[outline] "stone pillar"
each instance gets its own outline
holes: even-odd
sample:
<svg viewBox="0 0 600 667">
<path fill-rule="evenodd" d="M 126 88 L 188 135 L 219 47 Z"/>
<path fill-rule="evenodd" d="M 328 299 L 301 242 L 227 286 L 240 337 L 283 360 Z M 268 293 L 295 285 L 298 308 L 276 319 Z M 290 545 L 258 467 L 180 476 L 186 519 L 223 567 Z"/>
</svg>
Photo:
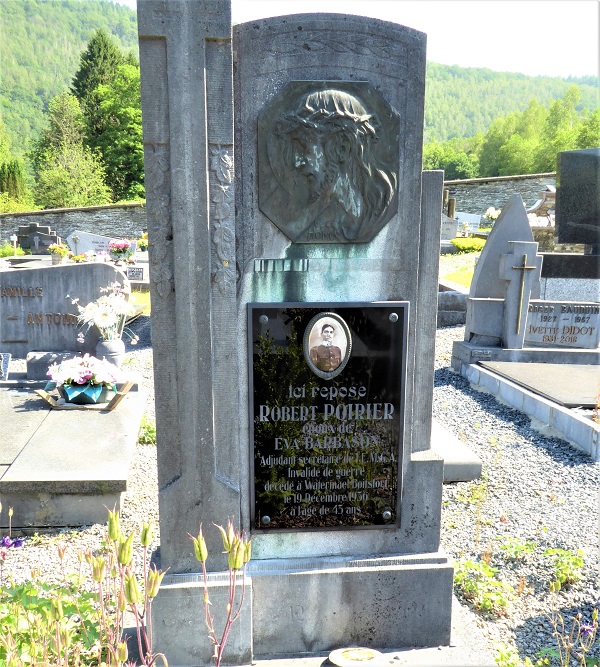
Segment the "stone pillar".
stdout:
<svg viewBox="0 0 600 667">
<path fill-rule="evenodd" d="M 227 516 L 240 517 L 240 452 L 235 419 L 226 406 L 237 407 L 235 322 L 236 318 L 233 210 L 233 133 L 230 1 L 142 0 L 138 3 L 150 266 L 158 448 L 161 560 L 174 573 L 197 569 L 188 535 L 202 520 L 206 526 L 226 521 Z M 225 566 L 219 538 L 210 543 L 213 570 Z M 209 540 L 214 531 L 206 530 Z"/>
</svg>

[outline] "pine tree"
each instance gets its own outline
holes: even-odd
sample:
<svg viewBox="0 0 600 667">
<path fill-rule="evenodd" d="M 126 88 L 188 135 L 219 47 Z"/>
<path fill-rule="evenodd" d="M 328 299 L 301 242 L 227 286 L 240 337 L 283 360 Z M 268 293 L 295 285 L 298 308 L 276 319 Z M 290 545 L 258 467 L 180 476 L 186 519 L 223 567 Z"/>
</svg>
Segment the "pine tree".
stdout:
<svg viewBox="0 0 600 667">
<path fill-rule="evenodd" d="M 88 43 L 86 49 L 81 55 L 79 68 L 72 81 L 71 91 L 79 101 L 83 113 L 87 120 L 88 126 L 88 139 L 97 134 L 101 126 L 101 120 L 98 116 L 98 103 L 96 92 L 98 86 L 109 83 L 116 74 L 120 65 L 124 64 L 129 57 L 125 56 L 118 46 L 104 30 L 97 30 Z"/>
<path fill-rule="evenodd" d="M 0 165 L 0 192 L 7 193 L 9 197 L 17 201 L 23 198 L 25 193 L 24 178 L 24 172 L 20 161 L 15 159 Z"/>
</svg>

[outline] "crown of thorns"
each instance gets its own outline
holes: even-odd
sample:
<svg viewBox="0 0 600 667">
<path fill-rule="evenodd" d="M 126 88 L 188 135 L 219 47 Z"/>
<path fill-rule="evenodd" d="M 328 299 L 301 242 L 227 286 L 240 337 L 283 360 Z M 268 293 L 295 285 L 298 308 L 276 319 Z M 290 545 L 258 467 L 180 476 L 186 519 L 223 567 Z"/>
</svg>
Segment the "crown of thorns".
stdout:
<svg viewBox="0 0 600 667">
<path fill-rule="evenodd" d="M 285 119 L 281 125 L 282 130 L 289 133 L 301 126 L 317 132 L 322 130 L 323 126 L 338 126 L 339 129 L 350 128 L 355 130 L 362 134 L 367 134 L 376 139 L 376 131 L 377 121 L 375 115 L 367 113 L 361 102 L 355 97 L 346 92 L 333 89 L 328 89 L 317 93 L 310 93 L 304 97 L 301 104 L 296 111 L 285 115 Z"/>
</svg>

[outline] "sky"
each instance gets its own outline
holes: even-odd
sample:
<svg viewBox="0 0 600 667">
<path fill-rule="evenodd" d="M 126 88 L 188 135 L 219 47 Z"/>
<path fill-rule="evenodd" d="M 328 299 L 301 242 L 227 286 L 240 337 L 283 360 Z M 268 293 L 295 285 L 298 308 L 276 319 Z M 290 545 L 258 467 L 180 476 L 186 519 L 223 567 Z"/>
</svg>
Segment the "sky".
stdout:
<svg viewBox="0 0 600 667">
<path fill-rule="evenodd" d="M 440 64 L 488 68 L 495 71 L 518 72 L 528 75 L 559 76 L 557 77 L 599 75 L 599 35 L 600 3 L 596 0 L 232 0 L 232 20 L 237 23 L 285 14 L 321 12 L 356 14 L 395 22 L 427 33 L 427 59 Z M 124 5 L 135 6 L 135 0 L 116 0 Z"/>
</svg>

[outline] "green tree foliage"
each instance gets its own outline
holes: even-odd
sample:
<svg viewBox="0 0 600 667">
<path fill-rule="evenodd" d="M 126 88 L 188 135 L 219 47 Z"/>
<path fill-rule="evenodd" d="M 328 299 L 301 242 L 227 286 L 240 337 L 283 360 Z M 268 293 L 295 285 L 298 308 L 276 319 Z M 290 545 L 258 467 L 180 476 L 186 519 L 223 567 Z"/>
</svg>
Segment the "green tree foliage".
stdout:
<svg viewBox="0 0 600 667">
<path fill-rule="evenodd" d="M 16 159 L 0 164 L 0 192 L 5 193 L 11 198 L 17 201 L 22 199 L 25 194 L 25 183 L 23 167 L 20 161 Z"/>
<path fill-rule="evenodd" d="M 77 144 L 71 145 L 63 144 L 56 153 L 49 153 L 41 164 L 41 168 L 36 180 L 35 193 L 36 202 L 44 208 L 57 208 L 86 206 L 110 203 L 110 192 L 104 183 L 104 169 L 99 159 L 84 144 Z"/>
<path fill-rule="evenodd" d="M 140 86 L 140 71 L 138 66 L 125 64 L 119 67 L 115 75 L 108 84 L 99 86 L 95 91 L 98 107 L 97 112 L 99 121 L 97 134 L 89 139 L 93 148 L 97 148 L 103 158 L 106 169 L 106 181 L 112 192 L 113 201 L 141 198 L 145 197 Z"/>
<path fill-rule="evenodd" d="M 40 139 L 35 144 L 32 151 L 28 156 L 31 162 L 35 176 L 37 177 L 44 165 L 48 165 L 48 156 L 57 153 L 63 145 L 82 144 L 85 136 L 85 121 L 77 98 L 64 90 L 61 94 L 51 100 L 46 117 L 47 124 L 41 135 Z"/>
<path fill-rule="evenodd" d="M 532 77 L 515 73 L 497 72 L 481 68 L 461 68 L 457 66 L 447 66 L 429 62 L 427 67 L 425 103 L 425 142 L 435 141 L 444 142 L 457 137 L 470 137 L 487 131 L 495 119 L 507 117 L 511 114 L 525 111 L 533 98 L 545 107 L 564 95 L 574 84 L 581 93 L 580 107 L 594 110 L 598 105 L 598 89 L 600 82 L 598 78 L 590 77 L 569 80 L 549 77 Z"/>
<path fill-rule="evenodd" d="M 48 116 L 48 125 L 35 149 L 32 160 L 35 167 L 35 181 L 34 194 L 36 202 L 44 208 L 56 208 L 102 204 L 110 202 L 110 192 L 104 182 L 105 172 L 101 161 L 83 141 L 84 131 L 84 122 L 78 100 L 74 96 L 65 92 L 50 101 Z"/>
<path fill-rule="evenodd" d="M 88 141 L 91 146 L 96 135 L 101 132 L 104 125 L 102 115 L 99 111 L 99 101 L 97 91 L 99 86 L 109 84 L 116 75 L 120 66 L 125 63 L 126 57 L 112 38 L 103 30 L 97 30 L 89 41 L 85 50 L 81 55 L 79 68 L 74 76 L 71 87 L 71 91 L 79 101 L 83 113 L 86 118 Z"/>
<path fill-rule="evenodd" d="M 447 180 L 471 178 L 477 177 L 479 170 L 479 161 L 477 150 L 482 140 L 482 134 L 468 140 L 454 139 L 444 143 L 432 142 L 424 146 L 423 169 L 443 169 Z"/>
<path fill-rule="evenodd" d="M 470 140 L 452 140 L 444 143 L 432 142 L 424 146 L 424 164 L 427 169 L 445 169 L 447 179 L 468 178 L 473 176 L 491 177 L 521 174 L 550 172 L 556 170 L 556 153 L 563 151 L 600 146 L 600 110 L 580 109 L 580 91 L 574 85 L 559 99 L 546 108 L 533 99 L 526 110 L 495 119 L 486 133 Z"/>
<path fill-rule="evenodd" d="M 137 27 L 136 12 L 128 7 L 106 0 L 0 0 L 0 59 L 2 74 L 0 78 L 0 115 L 3 119 L 16 156 L 23 155 L 31 149 L 31 142 L 37 139 L 45 124 L 44 113 L 50 100 L 71 84 L 71 80 L 78 67 L 81 52 L 97 29 L 102 29 L 117 39 L 122 48 L 137 52 Z"/>
</svg>

